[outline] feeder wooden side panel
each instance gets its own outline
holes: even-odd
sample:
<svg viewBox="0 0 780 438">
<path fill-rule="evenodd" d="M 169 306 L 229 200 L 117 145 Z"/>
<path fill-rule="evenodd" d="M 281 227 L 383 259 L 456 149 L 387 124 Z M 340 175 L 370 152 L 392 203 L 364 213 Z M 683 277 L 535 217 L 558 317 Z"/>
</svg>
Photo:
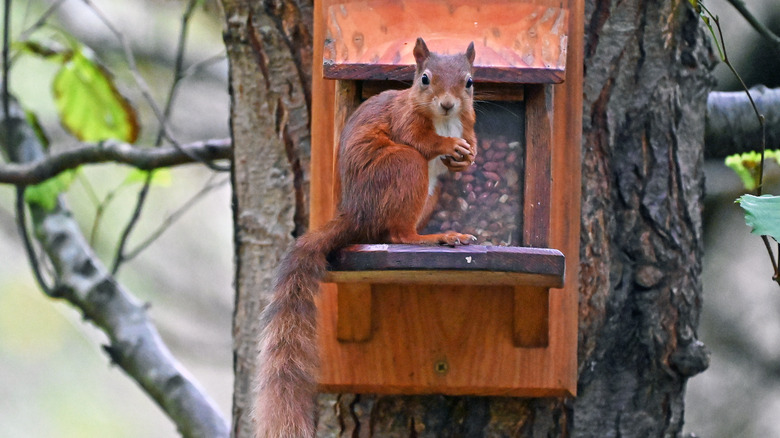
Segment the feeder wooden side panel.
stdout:
<svg viewBox="0 0 780 438">
<path fill-rule="evenodd" d="M 553 138 L 553 87 L 549 85 L 527 86 L 526 97 L 526 159 L 523 210 L 523 245 L 546 248 L 549 244 L 551 199 L 551 157 Z"/>
<path fill-rule="evenodd" d="M 569 49 L 567 55 L 567 65 L 571 66 L 566 73 L 566 79 L 563 84 L 556 86 L 554 100 L 554 123 L 552 161 L 551 167 L 552 185 L 550 246 L 561 250 L 566 256 L 566 281 L 563 289 L 550 292 L 550 309 L 557 308 L 561 319 L 560 331 L 550 330 L 550 336 L 560 336 L 567 344 L 566 348 L 569 353 L 559 358 L 558 363 L 568 374 L 566 378 L 573 393 L 576 395 L 577 369 L 579 281 L 580 277 L 580 240 L 581 196 L 582 184 L 581 177 L 583 69 L 584 43 L 584 0 L 567 0 L 571 18 L 569 26 Z M 555 0 L 545 0 L 553 4 Z"/>
<path fill-rule="evenodd" d="M 342 130 L 348 119 L 360 104 L 360 98 L 358 94 L 358 85 L 356 81 L 336 81 L 333 112 L 334 116 L 333 142 L 332 179 L 332 185 L 333 189 L 332 200 L 334 207 L 340 202 L 341 190 L 341 184 L 338 166 L 338 158 L 340 151 L 340 139 Z"/>
<path fill-rule="evenodd" d="M 323 45 L 317 42 L 325 40 L 325 29 L 319 17 L 323 17 L 327 2 L 316 0 L 314 6 L 314 21 L 312 77 L 311 142 L 311 173 L 310 196 L 310 228 L 318 228 L 333 216 L 335 203 L 332 197 L 332 188 L 334 184 L 333 159 L 334 117 L 335 81 L 323 80 L 323 66 L 321 61 L 323 54 Z"/>
</svg>

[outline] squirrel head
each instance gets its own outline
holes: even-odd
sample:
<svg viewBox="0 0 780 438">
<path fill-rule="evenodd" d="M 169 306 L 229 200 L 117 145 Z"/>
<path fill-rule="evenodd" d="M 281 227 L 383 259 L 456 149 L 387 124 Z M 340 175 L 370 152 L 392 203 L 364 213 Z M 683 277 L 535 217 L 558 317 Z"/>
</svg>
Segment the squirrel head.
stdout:
<svg viewBox="0 0 780 438">
<path fill-rule="evenodd" d="M 418 38 L 413 52 L 416 62 L 416 71 L 413 87 L 416 107 L 425 112 L 435 120 L 440 120 L 459 116 L 464 107 L 473 112 L 473 82 L 472 77 L 475 54 L 474 44 L 472 41 L 464 53 L 453 55 L 442 55 L 430 52 L 422 38 Z"/>
</svg>

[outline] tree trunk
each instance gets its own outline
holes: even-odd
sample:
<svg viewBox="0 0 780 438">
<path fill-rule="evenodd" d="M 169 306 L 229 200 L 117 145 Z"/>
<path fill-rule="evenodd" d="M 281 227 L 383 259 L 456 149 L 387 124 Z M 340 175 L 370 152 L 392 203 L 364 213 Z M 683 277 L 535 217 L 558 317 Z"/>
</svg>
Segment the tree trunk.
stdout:
<svg viewBox="0 0 780 438">
<path fill-rule="evenodd" d="M 686 0 L 630 0 L 622 2 L 586 1 L 580 294 L 579 395 L 574 400 L 428 396 L 328 395 L 320 396 L 320 436 L 400 437 L 557 436 L 605 437 L 616 436 L 677 436 L 682 431 L 686 379 L 707 367 L 708 355 L 696 336 L 701 295 L 702 209 L 704 116 L 713 57 L 697 17 Z M 234 196 L 237 272 L 236 276 L 234 436 L 252 437 L 249 415 L 258 316 L 270 288 L 271 275 L 281 252 L 305 224 L 308 138 L 311 3 L 288 0 L 257 2 L 224 0 L 227 24 L 225 37 L 231 64 L 232 125 L 234 142 Z"/>
<path fill-rule="evenodd" d="M 227 24 L 224 37 L 230 64 L 231 126 L 234 145 L 233 172 L 236 279 L 236 300 L 234 318 L 234 368 L 233 437 L 254 437 L 251 420 L 252 394 L 260 311 L 267 304 L 276 265 L 291 240 L 303 230 L 308 220 L 309 129 L 311 68 L 311 2 L 224 0 L 223 5 Z"/>
<path fill-rule="evenodd" d="M 574 405 L 574 435 L 588 437 L 630 436 L 678 436 L 682 430 L 686 379 L 708 367 L 708 352 L 696 338 L 701 298 L 702 222 L 704 117 L 708 92 L 713 82 L 709 74 L 714 60 L 698 17 L 687 1 L 677 1 L 613 3 L 587 3 L 586 13 L 583 149 L 582 233 L 580 291 L 579 395 Z"/>
</svg>

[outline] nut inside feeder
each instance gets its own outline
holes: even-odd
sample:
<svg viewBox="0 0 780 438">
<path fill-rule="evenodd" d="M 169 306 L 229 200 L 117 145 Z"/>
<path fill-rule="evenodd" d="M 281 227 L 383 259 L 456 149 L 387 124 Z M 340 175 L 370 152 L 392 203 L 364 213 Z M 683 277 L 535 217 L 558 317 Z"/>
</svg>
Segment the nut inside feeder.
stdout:
<svg viewBox="0 0 780 438">
<path fill-rule="evenodd" d="M 446 172 L 440 175 L 441 191 L 438 203 L 424 233 L 434 233 L 450 230 L 471 234 L 477 237 L 476 244 L 491 246 L 517 246 L 521 245 L 524 158 L 525 154 L 524 127 L 524 107 L 522 102 L 506 102 L 482 101 L 474 103 L 477 116 L 475 128 L 479 144 L 475 164 L 462 172 Z"/>
</svg>

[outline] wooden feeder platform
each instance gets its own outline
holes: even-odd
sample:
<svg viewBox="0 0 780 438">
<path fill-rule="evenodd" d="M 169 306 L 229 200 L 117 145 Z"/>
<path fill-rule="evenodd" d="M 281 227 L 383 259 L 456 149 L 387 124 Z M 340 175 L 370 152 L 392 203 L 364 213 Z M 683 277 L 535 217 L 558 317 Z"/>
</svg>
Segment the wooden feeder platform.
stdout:
<svg viewBox="0 0 780 438">
<path fill-rule="evenodd" d="M 481 285 L 497 286 L 522 284 L 532 286 L 561 288 L 564 283 L 565 257 L 559 250 L 546 248 L 512 247 L 470 245 L 457 247 L 406 245 L 375 244 L 371 245 L 353 245 L 338 252 L 330 261 L 330 270 L 325 281 L 337 283 L 395 283 L 418 284 Z"/>
</svg>

